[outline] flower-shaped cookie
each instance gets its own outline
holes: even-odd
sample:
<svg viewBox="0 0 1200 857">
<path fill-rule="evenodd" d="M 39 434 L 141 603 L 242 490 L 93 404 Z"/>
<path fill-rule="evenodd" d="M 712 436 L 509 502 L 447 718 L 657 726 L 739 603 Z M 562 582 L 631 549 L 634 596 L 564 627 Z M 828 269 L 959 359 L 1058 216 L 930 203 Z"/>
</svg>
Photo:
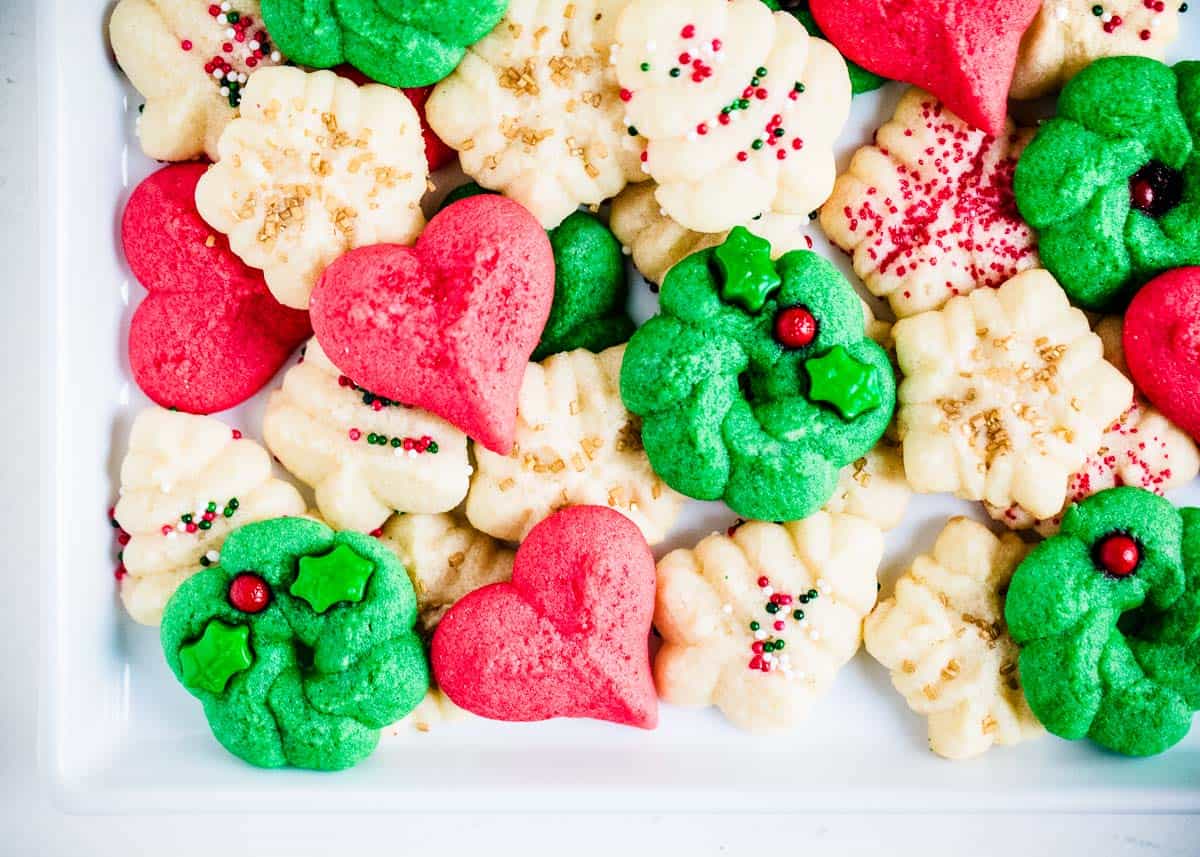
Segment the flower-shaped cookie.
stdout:
<svg viewBox="0 0 1200 857">
<path fill-rule="evenodd" d="M 864 623 L 864 641 L 867 651 L 891 672 L 892 683 L 914 711 L 927 716 L 930 747 L 937 754 L 952 760 L 981 755 L 995 744 L 1010 745 L 1040 734 L 1042 729 L 1024 699 L 1017 670 L 1017 649 L 1004 625 L 1004 595 L 1014 570 L 1028 549 L 1014 533 L 999 539 L 982 525 L 965 518 L 953 518 L 938 537 L 931 554 L 918 556 L 909 570 L 896 581 L 894 596 L 880 603 Z"/>
<path fill-rule="evenodd" d="M 308 342 L 303 360 L 285 374 L 282 388 L 269 396 L 262 430 L 268 448 L 295 477 L 314 488 L 317 507 L 326 521 L 338 528 L 370 532 L 381 526 L 393 512 L 436 513 L 454 509 L 466 494 L 470 473 L 466 436 L 447 422 L 424 411 L 382 398 L 357 386 L 330 362 L 315 338 Z"/>
<path fill-rule="evenodd" d="M 1016 201 L 1022 215 L 1037 231 L 1042 262 L 1056 277 L 1076 305 L 1101 311 L 1124 306 L 1138 286 L 1165 270 L 1200 263 L 1200 156 L 1196 146 L 1200 125 L 1195 116 L 1200 99 L 1200 62 L 1183 62 L 1172 68 L 1145 57 L 1122 56 L 1099 59 L 1072 79 L 1059 96 L 1057 117 L 1044 123 L 1021 157 L 1013 177 Z"/>
<path fill-rule="evenodd" d="M 1165 49 L 1178 35 L 1180 2 L 1172 0 L 1043 0 L 1041 10 L 1023 36 L 1010 91 L 1012 98 L 1025 99 L 1037 98 L 1055 91 L 1095 59 L 1108 56 L 1137 55 L 1162 59 Z"/>
<path fill-rule="evenodd" d="M 417 599 L 397 557 L 374 539 L 357 533 L 336 533 L 317 521 L 283 517 L 242 527 L 227 538 L 221 562 L 186 581 L 171 599 L 163 616 L 161 642 L 169 667 L 186 689 L 202 703 L 213 735 L 231 753 L 256 766 L 340 770 L 357 764 L 373 752 L 382 729 L 414 709 L 428 690 L 429 671 L 422 643 L 413 631 Z"/>
<path fill-rule="evenodd" d="M 773 12 L 758 0 L 633 0 L 621 15 L 614 58 L 630 131 L 647 139 L 642 165 L 659 186 L 655 195 L 666 214 L 686 228 L 705 233 L 721 232 L 767 212 L 806 216 L 828 198 L 836 173 L 832 146 L 849 113 L 851 90 L 844 60 L 828 42 L 810 37 L 802 24 L 787 12 Z"/>
<path fill-rule="evenodd" d="M 879 128 L 874 144 L 858 149 L 847 172 L 839 176 L 829 201 L 821 208 L 821 225 L 831 241 L 851 255 L 853 267 L 873 294 L 887 298 L 898 318 L 941 307 L 949 298 L 985 286 L 996 286 L 1022 270 L 1038 266 L 1035 237 L 1016 211 L 1012 186 L 1017 159 L 1032 134 L 1007 125 L 1004 136 L 994 137 L 971 127 L 930 95 L 914 87 L 903 96 L 891 121 Z"/>
<path fill-rule="evenodd" d="M 1098 492 L 1121 485 L 1139 487 L 1160 494 L 1194 479 L 1200 470 L 1200 457 L 1195 442 L 1135 391 L 1133 402 L 1125 412 L 1105 429 L 1099 446 L 1069 479 L 1067 504 L 1078 502 Z M 988 512 L 994 518 L 1015 529 L 1035 528 L 1043 536 L 1054 535 L 1061 523 L 1061 512 L 1048 519 L 1036 519 L 1019 506 L 1003 508 L 988 505 Z M 1093 329 L 1103 342 L 1105 359 L 1128 376 L 1123 357 L 1121 318 L 1113 316 L 1102 319 Z"/>
<path fill-rule="evenodd" d="M 729 234 L 728 230 L 716 233 L 699 233 L 685 228 L 666 214 L 656 198 L 657 186 L 653 181 L 628 187 L 612 201 L 610 227 L 632 258 L 637 269 L 651 283 L 661 283 L 672 266 L 692 254 L 723 243 Z M 807 233 L 811 221 L 807 215 L 766 213 L 743 224 L 748 230 L 770 242 L 772 258 L 777 258 L 792 250 L 812 248 L 812 239 Z"/>
<path fill-rule="evenodd" d="M 380 539 L 398 556 L 408 573 L 417 597 L 419 621 L 424 632 L 431 632 L 448 609 L 464 595 L 482 586 L 507 580 L 511 577 L 514 553 L 491 537 L 474 529 L 458 512 L 434 515 L 406 514 L 395 516 L 383 527 Z"/>
<path fill-rule="evenodd" d="M 558 225 L 581 204 L 598 204 L 618 193 L 627 182 L 640 180 L 639 146 L 623 122 L 624 107 L 609 58 L 617 16 L 628 0 L 511 0 L 506 16 L 489 35 L 471 48 L 452 75 L 438 84 L 426 105 L 426 119 L 440 138 L 458 151 L 463 170 L 483 186 L 500 191 L 521 203 L 548 229 Z"/>
<path fill-rule="evenodd" d="M 864 456 L 843 468 L 832 496 L 823 509 L 832 513 L 855 515 L 871 521 L 882 530 L 890 530 L 897 526 L 903 519 L 913 492 L 906 479 L 900 448 L 885 438 Z"/>
<path fill-rule="evenodd" d="M 461 60 L 467 47 L 486 35 L 503 15 L 508 0 L 324 0 L 315 4 L 306 0 L 262 0 L 263 15 L 282 48 L 294 62 L 314 68 L 329 68 L 348 62 L 374 80 L 396 87 L 416 87 L 433 84 L 450 74 Z"/>
<path fill-rule="evenodd" d="M 597 355 L 581 350 L 555 355 L 538 364 L 528 365 L 519 400 L 515 443 L 508 457 L 475 446 L 477 470 L 466 502 L 466 515 L 474 527 L 499 539 L 520 542 L 539 521 L 568 505 L 599 505 L 614 508 L 636 523 L 650 545 L 663 541 L 681 509 L 683 499 L 656 477 L 643 450 L 639 420 L 627 411 L 620 398 L 619 379 L 626 346 L 616 346 Z"/>
<path fill-rule="evenodd" d="M 899 389 L 898 421 L 907 478 L 916 492 L 954 492 L 964 499 L 983 500 L 999 508 L 1020 505 L 1037 518 L 1048 518 L 1060 512 L 1067 494 L 1069 478 L 1099 446 L 1103 430 L 1126 410 L 1133 396 L 1132 384 L 1102 356 L 1102 343 L 1091 331 L 1083 313 L 1070 307 L 1065 294 L 1044 269 L 1021 273 L 997 289 L 981 289 L 949 301 L 942 309 L 903 319 L 893 328 L 903 380 Z"/>
<path fill-rule="evenodd" d="M 244 91 L 240 117 L 228 125 L 219 142 L 219 160 L 196 186 L 196 205 L 203 219 L 229 237 L 230 248 L 250 266 L 263 269 L 268 287 L 283 305 L 306 309 L 310 292 L 325 266 L 349 249 L 379 243 L 411 243 L 425 224 L 419 202 L 426 189 L 427 171 L 419 117 L 402 92 L 378 85 L 359 86 L 326 70 L 309 74 L 295 68 L 274 68 L 255 75 Z"/>
<path fill-rule="evenodd" d="M 152 408 L 139 413 L 130 431 L 129 446 L 121 466 L 120 497 L 112 516 L 129 538 L 122 552 L 121 598 L 131 618 L 143 624 L 158 625 L 168 599 L 186 578 L 219 560 L 222 543 L 231 530 L 246 523 L 275 517 L 304 514 L 306 504 L 293 486 L 272 476 L 270 457 L 262 447 L 214 418 Z"/>
<path fill-rule="evenodd" d="M 1037 546 L 1013 574 L 1004 612 L 1013 638 L 1021 647 L 1020 672 L 1029 706 L 1052 734 L 1071 739 L 1088 738 L 1119 753 L 1138 756 L 1161 753 L 1182 739 L 1190 727 L 1192 711 L 1200 707 L 1200 513 L 1189 509 L 1182 515 L 1162 498 L 1138 488 L 1122 487 L 1102 492 L 1067 510 L 1060 533 Z"/>
<path fill-rule="evenodd" d="M 877 588 L 876 572 L 882 557 L 883 541 L 880 529 L 858 517 L 820 512 L 804 520 L 781 524 L 754 521 L 739 526 L 728 535 L 713 534 L 692 549 L 672 551 L 659 562 L 654 624 L 664 641 L 654 663 L 656 687 L 665 702 L 687 706 L 716 705 L 737 727 L 754 732 L 775 732 L 794 728 L 829 690 L 838 671 L 859 650 L 863 618 L 875 604 Z"/>
<path fill-rule="evenodd" d="M 737 226 L 722 246 L 692 255 L 672 268 L 661 289 L 660 314 L 641 327 L 629 343 L 621 373 L 621 394 L 627 408 L 643 418 L 643 443 L 655 472 L 679 492 L 700 499 L 724 499 L 741 517 L 768 520 L 796 520 L 817 511 L 833 496 L 840 469 L 866 454 L 883 434 L 894 412 L 894 375 L 886 352 L 863 334 L 864 316 L 860 298 L 831 264 L 810 251 L 795 251 L 772 263 L 768 243 Z"/>
<path fill-rule="evenodd" d="M 156 160 L 179 161 L 205 156 L 214 161 L 219 157 L 218 140 L 226 125 L 237 115 L 242 94 L 250 75 L 284 61 L 260 19 L 259 0 L 237 0 L 211 4 L 194 0 L 119 0 L 109 22 L 110 41 L 119 65 L 146 100 L 136 130 L 145 153 Z"/>
</svg>

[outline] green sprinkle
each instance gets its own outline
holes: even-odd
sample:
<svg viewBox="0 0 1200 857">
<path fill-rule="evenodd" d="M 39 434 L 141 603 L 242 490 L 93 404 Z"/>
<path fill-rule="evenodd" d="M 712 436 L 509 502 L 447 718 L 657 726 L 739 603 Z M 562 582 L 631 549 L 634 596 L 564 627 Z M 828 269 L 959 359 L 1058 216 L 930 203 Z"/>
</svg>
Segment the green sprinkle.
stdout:
<svg viewBox="0 0 1200 857">
<path fill-rule="evenodd" d="M 228 506 L 236 511 L 239 507 L 239 502 L 236 497 L 230 499 Z"/>
<path fill-rule="evenodd" d="M 780 608 L 778 604 L 773 602 L 768 602 L 765 607 L 766 611 L 770 614 L 774 614 L 778 612 Z"/>
<path fill-rule="evenodd" d="M 749 105 L 748 99 L 738 99 L 737 104 L 738 109 L 743 110 L 748 109 Z"/>
<path fill-rule="evenodd" d="M 785 641 L 781 639 L 775 641 L 774 648 L 776 651 L 781 650 L 785 647 Z"/>
<path fill-rule="evenodd" d="M 186 524 L 193 522 L 193 515 L 189 513 L 181 516 L 181 521 Z"/>
<path fill-rule="evenodd" d="M 643 62 L 640 66 L 641 71 L 646 72 L 650 71 L 651 65 L 647 62 Z"/>
<path fill-rule="evenodd" d="M 755 75 L 759 78 L 765 77 L 768 73 L 768 68 L 760 66 L 756 70 Z"/>
<path fill-rule="evenodd" d="M 671 69 L 669 73 L 672 78 L 678 78 L 681 74 L 681 70 L 677 67 Z"/>
<path fill-rule="evenodd" d="M 755 139 L 751 144 L 751 148 L 755 150 L 760 150 L 763 148 L 764 144 L 763 140 L 759 139 Z"/>
<path fill-rule="evenodd" d="M 803 610 L 798 609 L 793 612 L 793 619 L 797 621 L 803 620 L 805 615 Z"/>
<path fill-rule="evenodd" d="M 439 449 L 437 443 L 432 440 L 428 445 L 427 452 L 434 454 L 438 453 Z"/>
<path fill-rule="evenodd" d="M 756 77 L 751 79 L 750 85 L 754 87 L 758 87 L 761 83 L 760 78 Z"/>
<path fill-rule="evenodd" d="M 781 128 L 777 128 L 773 130 L 773 135 L 778 138 L 785 136 L 785 129 Z"/>
<path fill-rule="evenodd" d="M 794 91 L 798 93 L 804 93 L 806 88 L 804 84 L 800 82 L 796 82 L 794 85 Z"/>
<path fill-rule="evenodd" d="M 638 136 L 638 129 L 634 126 L 629 126 L 627 130 L 630 136 Z"/>
<path fill-rule="evenodd" d="M 198 528 L 201 530 L 207 530 L 211 529 L 212 522 L 207 520 L 203 520 L 198 523 Z"/>
<path fill-rule="evenodd" d="M 760 628 L 760 624 L 756 621 L 750 621 L 749 626 L 751 631 L 758 631 Z"/>
<path fill-rule="evenodd" d="M 215 502 L 209 502 L 206 507 L 206 511 L 211 512 L 215 512 L 217 507 Z"/>
<path fill-rule="evenodd" d="M 227 505 L 223 511 L 223 515 L 227 518 L 232 517 L 235 511 L 235 510 Z"/>
<path fill-rule="evenodd" d="M 401 438 L 392 438 L 391 443 L 392 448 L 399 448 L 402 444 Z"/>
</svg>

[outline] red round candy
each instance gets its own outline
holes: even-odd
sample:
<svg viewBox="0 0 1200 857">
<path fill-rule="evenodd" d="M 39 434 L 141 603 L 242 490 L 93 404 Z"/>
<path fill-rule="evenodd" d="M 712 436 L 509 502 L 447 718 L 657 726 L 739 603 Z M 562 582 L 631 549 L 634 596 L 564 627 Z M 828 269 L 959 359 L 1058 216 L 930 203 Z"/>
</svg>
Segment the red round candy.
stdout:
<svg viewBox="0 0 1200 857">
<path fill-rule="evenodd" d="M 1122 533 L 1115 533 L 1105 537 L 1098 545 L 1096 551 L 1096 558 L 1101 567 L 1111 576 L 1120 578 L 1128 576 L 1134 573 L 1140 563 L 1141 557 L 1140 549 L 1136 541 L 1131 537 Z"/>
<path fill-rule="evenodd" d="M 806 347 L 815 340 L 817 333 L 817 321 L 810 311 L 805 307 L 799 305 L 782 309 L 775 318 L 775 339 L 785 347 L 794 349 Z"/>
<path fill-rule="evenodd" d="M 230 585 L 228 595 L 230 603 L 238 610 L 248 613 L 259 613 L 267 607 L 271 598 L 271 591 L 266 581 L 256 574 L 248 572 L 243 572 L 235 577 Z"/>
</svg>

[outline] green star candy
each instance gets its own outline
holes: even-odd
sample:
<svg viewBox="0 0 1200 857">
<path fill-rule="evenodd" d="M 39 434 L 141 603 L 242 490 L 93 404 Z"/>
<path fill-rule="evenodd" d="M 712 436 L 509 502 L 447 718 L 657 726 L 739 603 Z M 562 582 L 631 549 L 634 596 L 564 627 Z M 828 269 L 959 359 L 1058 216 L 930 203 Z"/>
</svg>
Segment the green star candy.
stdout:
<svg viewBox="0 0 1200 857">
<path fill-rule="evenodd" d="M 189 687 L 221 694 L 232 676 L 250 667 L 254 660 L 249 641 L 250 628 L 244 625 L 230 626 L 219 620 L 213 619 L 208 622 L 202 635 L 198 640 L 181 648 L 179 656 L 184 684 Z"/>
<path fill-rule="evenodd" d="M 323 613 L 335 604 L 341 602 L 357 603 L 363 599 L 367 582 L 374 570 L 374 564 L 344 544 L 339 544 L 334 550 L 322 556 L 306 556 L 299 559 L 299 574 L 289 590 L 291 594 L 308 602 L 315 612 Z"/>
<path fill-rule="evenodd" d="M 805 364 L 810 380 L 810 400 L 818 402 L 827 402 L 837 408 L 844 418 L 850 420 L 883 404 L 879 378 L 875 367 L 859 362 L 842 346 L 837 345 L 822 357 L 809 360 Z"/>
<path fill-rule="evenodd" d="M 750 312 L 760 311 L 768 297 L 781 286 L 782 280 L 771 259 L 771 247 L 768 241 L 740 226 L 733 229 L 724 243 L 715 249 L 714 255 L 722 276 L 722 298 L 727 302 L 738 302 Z"/>
</svg>

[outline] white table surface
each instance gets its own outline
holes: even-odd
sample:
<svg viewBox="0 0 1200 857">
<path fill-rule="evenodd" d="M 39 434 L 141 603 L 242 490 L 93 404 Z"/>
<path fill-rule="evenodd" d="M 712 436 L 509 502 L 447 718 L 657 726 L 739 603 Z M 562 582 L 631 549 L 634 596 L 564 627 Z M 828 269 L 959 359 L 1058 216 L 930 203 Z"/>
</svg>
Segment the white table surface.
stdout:
<svg viewBox="0 0 1200 857">
<path fill-rule="evenodd" d="M 452 854 L 537 854 L 545 848 L 574 855 L 611 854 L 616 850 L 695 855 L 768 853 L 930 855 L 1053 854 L 1057 856 L 1200 855 L 1200 818 L 1161 816 L 889 816 L 851 815 L 829 816 L 556 816 L 262 816 L 250 811 L 240 816 L 189 817 L 140 815 L 130 806 L 128 815 L 97 817 L 63 815 L 50 803 L 39 782 L 36 752 L 38 680 L 36 587 L 21 582 L 41 572 L 33 518 L 41 485 L 36 456 L 15 454 L 38 438 L 36 391 L 43 381 L 42 367 L 30 368 L 28 355 L 35 354 L 32 290 L 38 288 L 37 221 L 36 82 L 33 75 L 33 0 L 0 0 L 0 256 L 5 271 L 0 286 L 8 311 L 0 322 L 7 418 L 0 423 L 4 449 L 11 450 L 0 467 L 0 510 L 5 558 L 0 564 L 9 587 L 0 609 L 0 855 L 209 855 L 337 853 L 404 854 L 423 848 L 445 849 Z"/>
</svg>

